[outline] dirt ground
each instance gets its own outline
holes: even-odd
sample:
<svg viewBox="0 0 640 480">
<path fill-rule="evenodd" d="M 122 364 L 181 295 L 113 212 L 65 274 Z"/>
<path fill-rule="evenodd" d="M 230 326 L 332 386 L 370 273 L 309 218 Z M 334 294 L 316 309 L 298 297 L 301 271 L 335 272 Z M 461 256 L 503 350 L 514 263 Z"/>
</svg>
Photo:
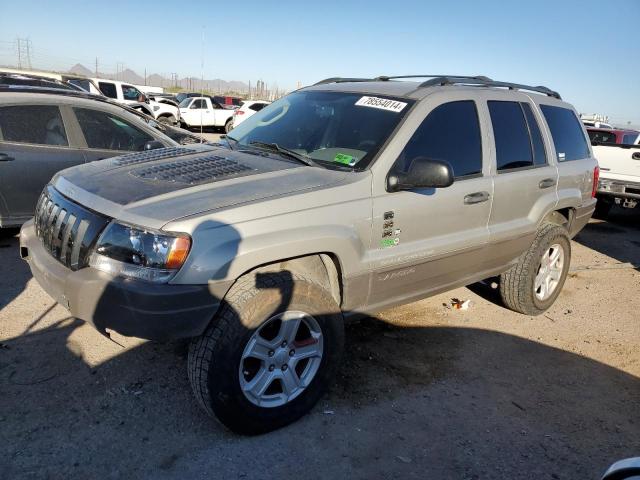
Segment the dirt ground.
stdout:
<svg viewBox="0 0 640 480">
<path fill-rule="evenodd" d="M 593 220 L 573 242 L 572 272 L 558 301 L 545 315 L 531 318 L 503 309 L 492 288 L 480 283 L 376 315 L 347 327 L 347 348 L 341 371 L 331 391 L 310 414 L 287 428 L 255 438 L 233 435 L 203 413 L 192 396 L 186 374 L 185 344 L 154 344 L 122 337 L 117 345 L 72 317 L 41 290 L 18 255 L 16 238 L 0 239 L 0 474 L 1 479 L 188 479 L 351 478 L 374 479 L 408 478 L 459 479 L 597 479 L 613 460 L 640 455 L 640 211 L 614 210 L 608 222 Z M 468 311 L 450 310 L 444 306 L 454 297 L 473 301 Z"/>
</svg>

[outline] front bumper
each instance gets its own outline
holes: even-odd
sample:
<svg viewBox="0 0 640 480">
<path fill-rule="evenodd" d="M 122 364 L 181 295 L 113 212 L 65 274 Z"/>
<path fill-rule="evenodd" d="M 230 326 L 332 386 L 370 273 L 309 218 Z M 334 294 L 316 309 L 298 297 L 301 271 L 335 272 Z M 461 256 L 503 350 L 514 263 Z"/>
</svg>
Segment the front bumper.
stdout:
<svg viewBox="0 0 640 480">
<path fill-rule="evenodd" d="M 218 309 L 220 300 L 210 293 L 207 285 L 185 285 L 155 284 L 128 278 L 115 278 L 93 268 L 85 268 L 75 271 L 69 269 L 55 259 L 46 250 L 36 234 L 33 221 L 28 221 L 22 228 L 20 235 L 20 254 L 28 263 L 35 279 L 48 294 L 70 311 L 71 315 L 90 323 L 103 334 L 108 334 L 107 329 L 126 335 L 160 341 L 192 337 L 202 334 Z"/>
</svg>

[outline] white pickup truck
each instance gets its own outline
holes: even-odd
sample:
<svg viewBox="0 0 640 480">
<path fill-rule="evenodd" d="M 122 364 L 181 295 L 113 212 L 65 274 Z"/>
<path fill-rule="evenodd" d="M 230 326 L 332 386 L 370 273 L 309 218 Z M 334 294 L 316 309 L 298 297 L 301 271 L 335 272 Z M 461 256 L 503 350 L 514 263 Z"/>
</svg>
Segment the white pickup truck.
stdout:
<svg viewBox="0 0 640 480">
<path fill-rule="evenodd" d="M 596 208 L 596 215 L 602 217 L 606 216 L 613 205 L 617 204 L 627 208 L 635 208 L 640 201 L 640 136 L 633 145 L 596 143 L 593 144 L 593 152 L 599 163 L 600 169 L 600 175 L 597 192 L 598 202 Z"/>
<path fill-rule="evenodd" d="M 209 97 L 187 97 L 179 104 L 181 124 L 187 127 L 205 126 L 224 127 L 226 132 L 230 131 L 235 110 L 232 108 L 226 108 Z"/>
<path fill-rule="evenodd" d="M 149 100 L 147 96 L 133 85 L 118 81 L 95 78 L 90 79 L 98 86 L 102 94 L 118 102 L 129 106 L 153 117 L 160 122 L 170 125 L 175 125 L 179 123 L 180 119 L 180 113 L 177 107 L 166 103 Z"/>
</svg>

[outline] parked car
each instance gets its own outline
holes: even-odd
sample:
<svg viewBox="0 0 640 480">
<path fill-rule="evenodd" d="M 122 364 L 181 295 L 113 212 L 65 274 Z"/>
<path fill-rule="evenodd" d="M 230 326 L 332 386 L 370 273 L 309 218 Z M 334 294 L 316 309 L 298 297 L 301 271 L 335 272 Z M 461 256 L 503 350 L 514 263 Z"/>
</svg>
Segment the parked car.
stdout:
<svg viewBox="0 0 640 480">
<path fill-rule="evenodd" d="M 637 136 L 633 145 L 607 142 L 593 142 L 593 152 L 599 163 L 601 172 L 597 192 L 598 202 L 596 208 L 596 216 L 600 218 L 606 218 L 614 204 L 627 208 L 635 208 L 640 201 L 640 147 Z"/>
<path fill-rule="evenodd" d="M 344 320 L 500 275 L 499 291 L 506 306 L 525 315 L 539 315 L 551 306 L 560 293 L 570 267 L 572 237 L 585 226 L 594 209 L 598 167 L 574 108 L 551 89 L 494 81 L 485 77 L 441 77 L 402 82 L 400 76 L 371 79 L 328 79 L 285 96 L 252 116 L 223 139 L 224 147 L 189 145 L 166 155 L 149 152 L 97 162 L 61 171 L 42 192 L 35 219 L 21 228 L 20 249 L 38 283 L 76 317 L 92 323 L 99 331 L 160 340 L 191 338 L 188 360 L 189 381 L 201 407 L 237 433 L 261 433 L 286 425 L 308 412 L 325 392 L 340 361 L 344 335 Z"/>
<path fill-rule="evenodd" d="M 154 117 L 159 121 L 171 125 L 175 125 L 180 123 L 180 111 L 177 106 L 166 102 L 161 102 L 151 101 L 148 96 L 132 85 L 123 82 L 104 79 L 92 79 L 98 86 L 103 95 L 116 101 L 127 105 L 149 115 Z"/>
<path fill-rule="evenodd" d="M 181 124 L 187 128 L 198 127 L 223 127 L 225 131 L 229 131 L 234 111 L 223 107 L 209 97 L 186 97 L 180 104 L 180 118 Z"/>
<path fill-rule="evenodd" d="M 91 95 L 78 92 L 66 92 L 54 89 L 22 87 L 19 91 L 15 87 L 10 90 L 0 88 L 0 228 L 5 227 L 19 226 L 33 216 L 38 197 L 43 188 L 56 172 L 68 167 L 122 154 L 152 148 L 177 146 L 178 144 L 121 107 L 97 100 Z"/>
<path fill-rule="evenodd" d="M 234 128 L 240 124 L 245 120 L 271 103 L 267 101 L 244 101 L 242 105 L 234 111 L 231 124 L 229 124 L 229 130 L 227 130 L 227 134 L 232 128 Z"/>
<path fill-rule="evenodd" d="M 605 129 L 587 128 L 587 132 L 592 143 L 602 143 L 625 144 L 629 145 L 635 143 L 640 133 L 636 130 L 618 129 Z"/>
</svg>

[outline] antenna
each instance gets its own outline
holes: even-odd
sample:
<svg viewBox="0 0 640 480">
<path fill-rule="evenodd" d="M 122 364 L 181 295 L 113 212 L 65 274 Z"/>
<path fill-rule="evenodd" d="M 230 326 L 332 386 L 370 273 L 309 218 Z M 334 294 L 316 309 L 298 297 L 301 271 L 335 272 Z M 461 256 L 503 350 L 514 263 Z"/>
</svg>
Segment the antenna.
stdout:
<svg viewBox="0 0 640 480">
<path fill-rule="evenodd" d="M 205 31 L 205 27 L 203 24 L 202 28 L 201 51 L 201 97 L 204 97 L 204 47 Z M 200 128 L 200 138 L 201 142 L 199 143 L 204 143 L 203 134 L 203 110 L 201 107 L 200 112 L 200 121 L 201 119 Z"/>
</svg>

